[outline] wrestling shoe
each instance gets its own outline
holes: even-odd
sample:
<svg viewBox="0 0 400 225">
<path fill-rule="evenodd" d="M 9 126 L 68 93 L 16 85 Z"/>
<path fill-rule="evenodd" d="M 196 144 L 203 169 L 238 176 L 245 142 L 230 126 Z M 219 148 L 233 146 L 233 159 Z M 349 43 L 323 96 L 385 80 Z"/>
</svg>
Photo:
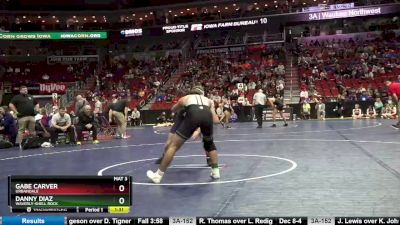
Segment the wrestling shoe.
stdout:
<svg viewBox="0 0 400 225">
<path fill-rule="evenodd" d="M 210 176 L 214 179 L 220 179 L 220 172 L 219 168 L 212 168 L 212 170 Z"/>
<path fill-rule="evenodd" d="M 397 130 L 400 129 L 400 125 L 398 124 L 394 124 L 390 126 L 394 127 L 393 128 Z"/>
<path fill-rule="evenodd" d="M 155 174 L 153 171 L 149 170 L 147 172 L 147 176 L 153 183 L 158 184 L 161 182 L 162 178 L 163 177 L 156 172 Z"/>
</svg>

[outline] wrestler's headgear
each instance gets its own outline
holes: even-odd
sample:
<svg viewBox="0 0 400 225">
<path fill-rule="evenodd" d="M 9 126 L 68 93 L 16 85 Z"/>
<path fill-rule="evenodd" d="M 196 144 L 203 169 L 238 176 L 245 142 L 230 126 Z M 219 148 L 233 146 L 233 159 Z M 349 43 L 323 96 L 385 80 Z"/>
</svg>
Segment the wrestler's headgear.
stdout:
<svg viewBox="0 0 400 225">
<path fill-rule="evenodd" d="M 205 94 L 204 89 L 202 86 L 198 85 L 194 86 L 193 86 L 191 90 L 190 89 L 189 94 L 194 94 L 203 95 Z"/>
</svg>

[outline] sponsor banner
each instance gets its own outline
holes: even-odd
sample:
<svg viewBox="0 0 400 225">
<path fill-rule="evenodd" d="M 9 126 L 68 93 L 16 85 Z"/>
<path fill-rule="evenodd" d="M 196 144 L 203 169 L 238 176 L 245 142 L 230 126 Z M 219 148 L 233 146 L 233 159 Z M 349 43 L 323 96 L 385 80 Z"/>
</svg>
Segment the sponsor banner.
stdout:
<svg viewBox="0 0 400 225">
<path fill-rule="evenodd" d="M 354 2 L 352 3 L 347 3 L 339 4 L 329 5 L 329 9 L 332 10 L 343 9 L 347 9 L 354 8 L 355 6 Z"/>
<path fill-rule="evenodd" d="M 67 85 L 66 84 L 58 83 L 45 83 L 38 86 L 40 86 L 39 88 L 40 94 L 52 94 L 56 93 L 59 94 L 63 94 L 65 93 L 67 89 Z"/>
<path fill-rule="evenodd" d="M 73 56 L 48 56 L 47 59 L 47 63 L 50 64 L 60 63 L 63 64 L 71 64 L 83 62 L 95 62 L 99 61 L 99 56 L 97 55 L 75 55 Z"/>
<path fill-rule="evenodd" d="M 166 34 L 175 33 L 183 33 L 189 30 L 189 24 L 180 24 L 182 25 L 177 25 L 163 26 L 162 29 Z"/>
<path fill-rule="evenodd" d="M 358 17 L 363 16 L 369 16 L 390 14 L 399 13 L 400 9 L 400 4 L 391 4 L 375 6 L 361 7 L 354 7 L 354 3 L 344 4 L 328 5 L 322 8 L 318 8 L 317 12 L 304 12 L 298 13 L 286 14 L 267 16 L 254 17 L 251 19 L 239 19 L 225 20 L 216 22 L 200 23 L 196 23 L 190 24 L 190 31 L 195 32 L 203 30 L 216 29 L 229 28 L 247 26 L 259 25 L 272 24 L 276 21 L 283 22 L 294 22 L 322 20 L 342 18 Z M 185 29 L 179 32 L 184 32 L 188 30 L 185 24 Z M 273 20 L 273 22 L 268 20 Z"/>
<path fill-rule="evenodd" d="M 107 39 L 107 32 L 0 32 L 0 40 L 44 40 L 48 39 L 53 40 L 61 40 L 72 39 L 70 40 L 79 39 Z"/>
<path fill-rule="evenodd" d="M 121 30 L 120 33 L 123 37 L 141 36 L 143 35 L 143 29 L 141 28 L 137 28 L 139 29 L 133 29 Z"/>
<path fill-rule="evenodd" d="M 199 21 L 193 23 L 189 23 L 174 25 L 169 25 L 144 29 L 133 29 L 135 28 L 120 31 L 121 35 L 126 37 L 133 36 L 140 36 L 153 35 L 158 36 L 166 34 L 193 32 L 197 32 L 205 30 L 229 29 L 234 28 L 252 26 L 261 26 L 266 25 L 275 26 L 280 23 L 284 24 L 288 22 L 304 22 L 320 20 L 354 17 L 393 14 L 400 12 L 400 4 L 389 4 L 373 6 L 355 7 L 353 3 L 344 4 L 326 5 L 322 4 L 318 6 L 303 9 L 303 12 L 272 15 L 264 15 L 245 19 L 245 18 L 228 19 L 206 22 L 203 23 Z"/>
<path fill-rule="evenodd" d="M 226 53 L 239 52 L 243 52 L 247 49 L 246 48 L 245 46 L 236 46 L 232 47 L 229 47 L 215 48 L 197 49 L 196 52 L 198 54 L 204 54 L 221 53 Z"/>
<path fill-rule="evenodd" d="M 247 20 L 224 21 L 222 22 L 215 23 L 199 24 L 193 24 L 191 28 L 192 31 L 201 30 L 214 29 L 221 28 L 240 27 L 253 25 L 266 24 L 268 23 L 268 18 L 264 17 L 263 18 Z"/>
<path fill-rule="evenodd" d="M 191 31 L 201 31 L 203 28 L 203 24 L 191 24 Z"/>
<path fill-rule="evenodd" d="M 227 28 L 234 27 L 238 27 L 255 25 L 266 24 L 268 23 L 268 18 L 264 17 L 261 18 L 244 20 L 229 20 L 218 22 L 211 23 L 207 23 L 201 24 L 203 23 L 187 24 L 174 25 L 164 26 L 162 27 L 162 31 L 167 34 L 176 33 L 183 33 L 188 31 L 192 31 L 193 32 L 211 29 Z"/>
<path fill-rule="evenodd" d="M 354 3 L 346 3 L 344 4 L 333 4 L 335 5 L 319 4 L 318 6 L 314 6 L 305 8 L 302 9 L 303 12 L 316 12 L 326 10 L 335 10 L 348 9 L 356 7 Z"/>
</svg>

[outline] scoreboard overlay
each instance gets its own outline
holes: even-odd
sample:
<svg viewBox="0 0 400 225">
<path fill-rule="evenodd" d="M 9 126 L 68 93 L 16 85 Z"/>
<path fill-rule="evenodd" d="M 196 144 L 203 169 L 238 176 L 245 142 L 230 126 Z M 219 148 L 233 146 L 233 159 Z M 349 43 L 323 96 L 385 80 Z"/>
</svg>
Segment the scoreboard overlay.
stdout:
<svg viewBox="0 0 400 225">
<path fill-rule="evenodd" d="M 79 212 L 98 213 L 107 213 L 114 210 L 118 207 L 125 209 L 132 205 L 132 178 L 129 176 L 28 176 L 9 176 L 8 181 L 8 188 L 9 194 L 8 202 L 11 212 L 18 213 L 50 213 L 75 213 Z"/>
</svg>

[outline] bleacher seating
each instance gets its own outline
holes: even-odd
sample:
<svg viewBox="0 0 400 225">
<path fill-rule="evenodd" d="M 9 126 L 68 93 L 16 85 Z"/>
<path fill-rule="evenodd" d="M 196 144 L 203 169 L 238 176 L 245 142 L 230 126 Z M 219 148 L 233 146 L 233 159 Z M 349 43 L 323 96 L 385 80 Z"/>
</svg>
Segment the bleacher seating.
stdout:
<svg viewBox="0 0 400 225">
<path fill-rule="evenodd" d="M 373 41 L 361 42 L 355 42 L 351 40 L 339 41 L 329 41 L 321 43 L 317 42 L 310 44 L 298 47 L 299 61 L 299 69 L 298 73 L 301 81 L 301 90 L 309 90 L 313 89 L 317 91 L 318 95 L 325 98 L 336 98 L 339 94 L 347 96 L 349 91 L 354 91 L 360 96 L 362 92 L 366 92 L 372 97 L 371 93 L 376 96 L 386 91 L 384 85 L 385 80 L 397 81 L 400 74 L 400 66 L 394 62 L 393 59 L 400 56 L 399 41 L 395 38 L 388 40 L 377 39 Z"/>
</svg>

